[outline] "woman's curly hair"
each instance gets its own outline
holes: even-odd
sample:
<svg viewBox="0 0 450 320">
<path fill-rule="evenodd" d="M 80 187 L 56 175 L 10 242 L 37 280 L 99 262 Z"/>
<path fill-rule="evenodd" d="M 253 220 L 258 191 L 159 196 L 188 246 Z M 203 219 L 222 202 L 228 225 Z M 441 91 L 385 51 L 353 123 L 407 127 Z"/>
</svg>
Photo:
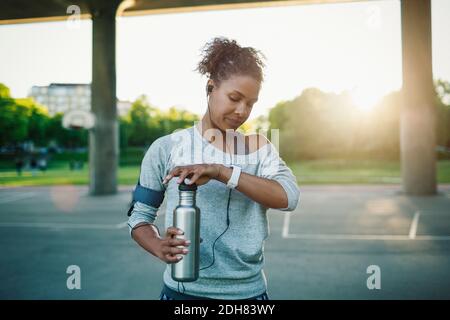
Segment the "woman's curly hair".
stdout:
<svg viewBox="0 0 450 320">
<path fill-rule="evenodd" d="M 261 52 L 251 47 L 241 47 L 235 40 L 231 40 L 224 37 L 216 37 L 206 44 L 202 51 L 202 59 L 199 63 L 196 69 L 201 74 L 207 76 L 219 85 L 221 81 L 229 79 L 233 75 L 246 75 L 251 76 L 259 82 L 263 81 L 264 75 L 262 70 L 265 66 L 262 60 L 267 58 Z"/>
</svg>

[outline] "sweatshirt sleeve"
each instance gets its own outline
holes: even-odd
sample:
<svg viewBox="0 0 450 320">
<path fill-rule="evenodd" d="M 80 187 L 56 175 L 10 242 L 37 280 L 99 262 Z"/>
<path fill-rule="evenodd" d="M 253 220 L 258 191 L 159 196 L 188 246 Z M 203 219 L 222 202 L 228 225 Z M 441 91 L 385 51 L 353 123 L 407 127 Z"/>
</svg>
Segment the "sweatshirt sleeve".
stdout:
<svg viewBox="0 0 450 320">
<path fill-rule="evenodd" d="M 166 172 L 166 149 L 164 146 L 162 138 L 159 138 L 153 142 L 145 154 L 141 164 L 140 179 L 140 184 L 144 187 L 157 191 L 161 191 L 165 192 L 166 188 L 162 183 L 164 177 Z M 153 206 L 148 205 L 138 201 L 134 205 L 134 206 L 128 221 L 129 231 L 131 236 L 132 229 L 138 224 L 143 222 L 152 223 L 156 220 L 158 208 Z"/>
<path fill-rule="evenodd" d="M 287 166 L 285 162 L 280 156 L 274 145 L 268 140 L 266 145 L 263 147 L 264 151 L 260 156 L 260 164 L 258 170 L 258 176 L 277 181 L 283 188 L 286 193 L 288 200 L 288 206 L 284 208 L 277 208 L 277 210 L 286 211 L 294 211 L 298 205 L 300 193 L 296 178 L 289 167 Z"/>
</svg>

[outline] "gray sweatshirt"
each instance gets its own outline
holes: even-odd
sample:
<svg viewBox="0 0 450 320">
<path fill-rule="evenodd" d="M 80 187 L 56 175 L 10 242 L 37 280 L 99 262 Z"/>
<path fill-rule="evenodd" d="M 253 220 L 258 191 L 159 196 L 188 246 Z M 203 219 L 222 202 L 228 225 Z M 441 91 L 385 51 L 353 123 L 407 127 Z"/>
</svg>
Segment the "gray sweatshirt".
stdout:
<svg viewBox="0 0 450 320">
<path fill-rule="evenodd" d="M 168 263 L 163 276 L 164 283 L 173 290 L 192 295 L 218 299 L 246 299 L 260 294 L 267 290 L 267 281 L 263 270 L 264 260 L 264 242 L 269 234 L 269 226 L 266 212 L 268 208 L 252 200 L 234 188 L 231 194 L 229 211 L 230 225 L 228 229 L 216 242 L 214 250 L 215 262 L 211 267 L 200 271 L 198 281 L 183 283 L 184 288 L 171 278 L 171 267 Z M 280 157 L 274 145 L 270 142 L 251 154 L 234 154 L 226 153 L 209 143 L 201 134 L 198 127 L 195 125 L 159 138 L 152 143 L 144 156 L 141 167 L 140 182 L 142 186 L 160 191 L 165 191 L 166 206 L 165 229 L 173 225 L 173 211 L 179 200 L 177 178 L 172 178 L 167 185 L 162 183 L 164 177 L 176 166 L 188 165 L 198 163 L 219 163 L 227 166 L 231 164 L 238 165 L 245 173 L 278 181 L 287 194 L 288 206 L 277 210 L 286 211 L 293 211 L 297 206 L 299 199 L 299 191 L 295 176 Z M 200 245 L 200 268 L 211 265 L 213 258 L 212 243 L 227 228 L 226 211 L 229 190 L 225 184 L 216 180 L 197 187 L 196 204 L 201 210 L 200 231 L 202 241 Z M 142 222 L 153 223 L 157 217 L 158 209 L 137 201 L 128 222 L 131 231 L 133 227 Z"/>
</svg>

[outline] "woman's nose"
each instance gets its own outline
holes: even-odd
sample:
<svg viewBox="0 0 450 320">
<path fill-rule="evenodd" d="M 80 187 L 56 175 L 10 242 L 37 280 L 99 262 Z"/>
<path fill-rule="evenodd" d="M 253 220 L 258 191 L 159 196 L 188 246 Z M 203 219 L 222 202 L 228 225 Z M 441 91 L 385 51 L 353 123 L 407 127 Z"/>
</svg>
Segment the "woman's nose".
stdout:
<svg viewBox="0 0 450 320">
<path fill-rule="evenodd" d="M 244 115 L 246 111 L 246 107 L 245 103 L 242 103 L 240 104 L 236 107 L 235 112 L 237 115 L 242 116 Z"/>
</svg>

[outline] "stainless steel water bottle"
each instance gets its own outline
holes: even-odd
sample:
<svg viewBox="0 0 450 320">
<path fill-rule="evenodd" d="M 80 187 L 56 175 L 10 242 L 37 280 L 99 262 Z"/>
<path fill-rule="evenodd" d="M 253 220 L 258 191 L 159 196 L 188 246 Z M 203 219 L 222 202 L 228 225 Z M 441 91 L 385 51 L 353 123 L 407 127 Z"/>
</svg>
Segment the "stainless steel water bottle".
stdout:
<svg viewBox="0 0 450 320">
<path fill-rule="evenodd" d="M 200 209 L 196 205 L 196 192 L 197 188 L 196 184 L 188 185 L 183 181 L 178 185 L 179 195 L 179 203 L 173 212 L 173 223 L 175 227 L 184 231 L 184 235 L 177 235 L 176 238 L 190 240 L 191 242 L 188 248 L 189 252 L 183 255 L 183 259 L 175 263 L 170 264 L 172 268 L 171 276 L 175 281 L 188 282 L 196 281 L 198 279 L 199 271 L 200 225 Z"/>
</svg>

